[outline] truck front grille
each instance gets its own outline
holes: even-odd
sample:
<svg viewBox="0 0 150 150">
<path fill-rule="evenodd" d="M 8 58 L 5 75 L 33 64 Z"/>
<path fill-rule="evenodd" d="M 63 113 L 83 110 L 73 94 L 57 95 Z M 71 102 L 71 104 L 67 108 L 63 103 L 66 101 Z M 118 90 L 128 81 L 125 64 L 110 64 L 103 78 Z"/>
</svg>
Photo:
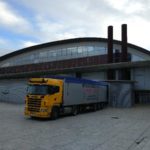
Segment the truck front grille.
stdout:
<svg viewBox="0 0 150 150">
<path fill-rule="evenodd" d="M 41 99 L 37 99 L 29 98 L 28 101 L 28 111 L 35 112 L 39 112 L 40 111 L 41 103 Z"/>
</svg>

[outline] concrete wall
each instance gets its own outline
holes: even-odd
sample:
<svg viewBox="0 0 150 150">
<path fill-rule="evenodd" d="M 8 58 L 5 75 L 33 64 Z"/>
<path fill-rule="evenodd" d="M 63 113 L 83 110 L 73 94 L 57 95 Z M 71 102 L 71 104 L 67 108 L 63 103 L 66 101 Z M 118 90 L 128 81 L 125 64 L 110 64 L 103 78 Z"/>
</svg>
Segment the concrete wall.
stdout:
<svg viewBox="0 0 150 150">
<path fill-rule="evenodd" d="M 4 80 L 0 80 L 0 102 L 5 102 L 20 103 L 24 103 L 25 95 L 26 95 L 27 79 L 11 79 L 7 80 L 3 79 Z M 133 90 L 130 84 L 120 83 L 115 82 L 110 85 L 110 94 L 111 100 L 110 98 L 111 103 L 110 104 L 117 107 L 119 106 L 123 106 L 128 107 L 132 105 L 132 100 L 131 102 L 132 94 L 132 90 Z M 133 68 L 131 71 L 131 79 L 138 82 L 135 83 L 134 89 L 137 90 L 150 90 L 150 78 L 149 80 L 150 74 L 150 68 L 146 67 L 142 68 Z M 96 72 L 82 73 L 82 78 L 92 79 L 93 80 L 107 80 L 106 75 L 107 75 L 105 71 L 101 71 L 103 72 Z M 75 73 L 65 74 L 71 76 L 75 76 Z"/>
<path fill-rule="evenodd" d="M 90 73 L 82 73 L 82 78 L 94 80 L 98 81 L 101 80 L 107 80 L 107 76 L 106 72 L 92 72 Z"/>
<path fill-rule="evenodd" d="M 25 99 L 27 84 L 27 79 L 12 79 L 8 80 L 1 80 L 0 83 L 0 102 L 4 102 L 17 103 L 24 103 Z"/>
<path fill-rule="evenodd" d="M 134 103 L 133 90 L 133 82 L 122 82 L 118 81 L 120 82 L 109 82 L 109 102 L 110 106 L 115 107 L 132 107 Z"/>
<path fill-rule="evenodd" d="M 4 80 L 0 80 L 0 102 L 4 102 L 17 103 L 24 103 L 26 92 L 27 85 L 28 79 L 7 79 L 9 80 L 2 79 Z M 84 78 L 96 80 L 103 80 L 107 79 L 105 77 L 105 72 L 98 72 L 92 73 L 92 72 L 90 73 L 83 73 L 82 76 Z M 75 78 L 75 73 L 72 73 L 68 74 L 59 74 L 61 77 L 61 75 L 65 76 L 63 75 L 70 76 L 74 76 Z"/>
<path fill-rule="evenodd" d="M 135 83 L 135 89 L 138 90 L 150 90 L 150 68 L 146 67 L 142 67 L 144 68 L 135 68 L 131 70 L 131 76 L 132 80 L 138 81 Z"/>
</svg>

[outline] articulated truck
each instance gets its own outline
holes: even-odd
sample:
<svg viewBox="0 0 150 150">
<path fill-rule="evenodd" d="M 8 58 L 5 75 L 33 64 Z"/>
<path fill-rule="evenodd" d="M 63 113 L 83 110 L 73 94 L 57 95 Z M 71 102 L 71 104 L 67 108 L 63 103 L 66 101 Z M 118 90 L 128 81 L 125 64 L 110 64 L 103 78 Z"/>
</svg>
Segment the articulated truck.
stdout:
<svg viewBox="0 0 150 150">
<path fill-rule="evenodd" d="M 88 109 L 98 110 L 104 107 L 108 100 L 108 87 L 107 83 L 103 82 L 91 81 L 92 80 L 74 78 L 72 77 L 46 77 L 42 78 L 32 78 L 29 80 L 25 102 L 25 112 L 24 112 L 26 116 L 34 117 L 47 118 L 57 119 L 61 114 L 66 114 L 64 113 L 69 112 L 73 114 L 71 115 L 75 115 L 80 112 L 85 111 Z"/>
</svg>

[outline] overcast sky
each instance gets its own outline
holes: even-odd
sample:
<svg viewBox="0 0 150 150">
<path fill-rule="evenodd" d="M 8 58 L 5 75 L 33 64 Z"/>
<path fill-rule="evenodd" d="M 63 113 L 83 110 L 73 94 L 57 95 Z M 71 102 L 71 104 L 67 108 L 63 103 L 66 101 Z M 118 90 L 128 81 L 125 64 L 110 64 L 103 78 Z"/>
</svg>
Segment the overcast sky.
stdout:
<svg viewBox="0 0 150 150">
<path fill-rule="evenodd" d="M 37 44 L 58 40 L 71 38 L 82 37 L 107 37 L 107 25 L 114 25 L 114 39 L 121 40 L 121 24 L 125 23 L 128 24 L 128 42 L 142 47 L 150 50 L 150 16 L 149 18 L 150 10 L 150 0 L 0 0 L 0 56 L 13 51 L 19 49 Z"/>
</svg>

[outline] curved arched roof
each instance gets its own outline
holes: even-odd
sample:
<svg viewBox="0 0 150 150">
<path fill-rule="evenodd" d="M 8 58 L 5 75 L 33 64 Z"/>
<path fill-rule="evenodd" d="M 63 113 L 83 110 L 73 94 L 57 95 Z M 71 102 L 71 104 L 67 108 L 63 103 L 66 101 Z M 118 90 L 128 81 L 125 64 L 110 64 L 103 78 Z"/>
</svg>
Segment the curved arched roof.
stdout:
<svg viewBox="0 0 150 150">
<path fill-rule="evenodd" d="M 55 41 L 41 44 L 25 48 L 21 49 L 5 55 L 0 57 L 0 61 L 2 61 L 6 59 L 10 58 L 14 56 L 18 56 L 17 55 L 29 52 L 34 51 L 41 48 L 45 48 L 47 47 L 60 45 L 73 43 L 88 42 L 106 42 L 108 41 L 107 38 L 99 38 L 91 37 L 87 37 L 85 38 L 78 38 L 70 39 Z M 147 50 L 138 46 L 128 43 L 128 47 L 133 48 L 143 53 L 150 55 L 150 51 Z M 121 41 L 115 40 L 113 40 L 113 43 L 116 44 L 121 45 Z"/>
</svg>

